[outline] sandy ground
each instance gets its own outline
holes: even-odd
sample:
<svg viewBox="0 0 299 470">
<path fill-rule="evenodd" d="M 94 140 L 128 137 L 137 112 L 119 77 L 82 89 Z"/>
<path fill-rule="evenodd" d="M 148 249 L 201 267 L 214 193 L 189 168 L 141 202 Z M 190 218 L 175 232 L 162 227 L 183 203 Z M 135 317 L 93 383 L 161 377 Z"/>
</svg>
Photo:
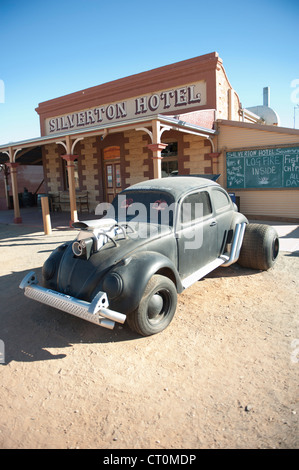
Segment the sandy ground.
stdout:
<svg viewBox="0 0 299 470">
<path fill-rule="evenodd" d="M 219 269 L 181 294 L 174 320 L 165 332 L 146 338 L 136 337 L 125 324 L 110 331 L 29 300 L 18 287 L 20 281 L 31 268 L 40 275 L 43 262 L 57 245 L 74 237 L 73 231 L 54 231 L 51 237 L 24 227 L 0 225 L 1 262 L 0 337 L 5 348 L 4 363 L 0 365 L 0 449 L 68 449 L 72 448 L 123 449 L 224 449 L 271 448 L 294 449 L 299 447 L 298 418 L 299 326 L 298 322 L 299 288 L 299 253 L 282 252 L 275 267 L 267 272 L 250 271 L 237 266 Z"/>
</svg>

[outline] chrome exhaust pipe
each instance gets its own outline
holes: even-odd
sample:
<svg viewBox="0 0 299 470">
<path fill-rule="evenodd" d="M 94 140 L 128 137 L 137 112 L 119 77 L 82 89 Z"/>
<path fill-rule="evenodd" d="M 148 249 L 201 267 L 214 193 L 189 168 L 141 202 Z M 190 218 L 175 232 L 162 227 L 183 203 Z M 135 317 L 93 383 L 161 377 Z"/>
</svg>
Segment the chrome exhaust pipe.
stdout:
<svg viewBox="0 0 299 470">
<path fill-rule="evenodd" d="M 126 317 L 126 315 L 114 311 L 106 308 L 102 307 L 99 312 L 102 316 L 111 320 L 115 322 L 122 323 L 122 325 L 125 321 Z"/>
<path fill-rule="evenodd" d="M 245 221 L 244 222 L 240 224 L 236 224 L 234 239 L 232 245 L 231 250 L 229 255 L 225 255 L 221 257 L 223 258 L 224 256 L 227 260 L 226 262 L 222 264 L 223 267 L 227 267 L 234 263 L 238 260 L 244 236 L 246 225 Z"/>
</svg>

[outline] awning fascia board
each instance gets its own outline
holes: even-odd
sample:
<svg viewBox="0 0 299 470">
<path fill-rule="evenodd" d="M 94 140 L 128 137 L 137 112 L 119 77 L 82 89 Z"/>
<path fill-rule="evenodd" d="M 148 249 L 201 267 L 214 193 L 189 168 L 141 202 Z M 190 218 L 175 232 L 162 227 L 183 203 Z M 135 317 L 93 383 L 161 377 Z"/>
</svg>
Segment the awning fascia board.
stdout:
<svg viewBox="0 0 299 470">
<path fill-rule="evenodd" d="M 43 136 L 16 142 L 12 142 L 0 145 L 0 152 L 10 152 L 10 148 L 13 151 L 19 149 L 23 149 L 36 146 L 37 145 L 45 145 L 55 143 L 62 139 L 71 138 L 76 139 L 88 137 L 95 135 L 105 135 L 108 133 L 112 133 L 121 132 L 125 130 L 134 129 L 141 126 L 146 127 L 151 127 L 153 120 L 158 120 L 172 129 L 182 132 L 190 133 L 211 139 L 211 138 L 219 132 L 214 130 L 201 127 L 175 118 L 171 116 L 159 115 L 146 116 L 146 119 L 141 117 L 132 119 L 118 123 L 109 123 L 83 130 L 80 129 L 69 132 L 53 134 L 52 136 Z"/>
</svg>

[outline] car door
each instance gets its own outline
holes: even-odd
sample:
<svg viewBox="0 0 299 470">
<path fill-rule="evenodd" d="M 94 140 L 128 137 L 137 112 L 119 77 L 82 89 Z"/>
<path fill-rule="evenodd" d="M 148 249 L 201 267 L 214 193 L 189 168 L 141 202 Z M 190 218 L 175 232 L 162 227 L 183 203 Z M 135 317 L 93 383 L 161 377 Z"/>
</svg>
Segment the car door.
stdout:
<svg viewBox="0 0 299 470">
<path fill-rule="evenodd" d="M 231 227 L 231 223 L 234 211 L 234 208 L 231 199 L 227 193 L 221 188 L 216 187 L 211 189 L 211 196 L 212 206 L 217 224 L 218 250 L 218 256 L 222 254 L 225 247 L 229 231 Z"/>
<path fill-rule="evenodd" d="M 205 266 L 217 257 L 217 224 L 214 217 L 209 192 L 206 190 L 199 190 L 184 197 L 180 203 L 176 223 L 176 232 L 178 252 L 178 271 L 182 279 L 201 268 Z"/>
</svg>

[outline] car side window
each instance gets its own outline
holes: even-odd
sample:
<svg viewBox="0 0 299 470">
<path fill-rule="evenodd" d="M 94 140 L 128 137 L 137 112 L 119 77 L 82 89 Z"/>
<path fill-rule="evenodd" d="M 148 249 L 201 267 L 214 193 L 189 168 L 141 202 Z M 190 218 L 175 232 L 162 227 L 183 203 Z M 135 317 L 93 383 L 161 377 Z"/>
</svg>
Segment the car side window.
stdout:
<svg viewBox="0 0 299 470">
<path fill-rule="evenodd" d="M 213 200 L 214 205 L 216 212 L 221 212 L 222 209 L 227 208 L 231 205 L 231 201 L 228 195 L 224 192 L 218 189 L 214 189 L 212 194 Z"/>
<path fill-rule="evenodd" d="M 202 218 L 212 213 L 212 209 L 211 205 L 210 196 L 207 191 L 200 191 L 202 192 L 193 193 L 188 196 L 182 201 L 181 205 L 180 220 L 182 224 L 186 224 L 198 219 Z"/>
</svg>

